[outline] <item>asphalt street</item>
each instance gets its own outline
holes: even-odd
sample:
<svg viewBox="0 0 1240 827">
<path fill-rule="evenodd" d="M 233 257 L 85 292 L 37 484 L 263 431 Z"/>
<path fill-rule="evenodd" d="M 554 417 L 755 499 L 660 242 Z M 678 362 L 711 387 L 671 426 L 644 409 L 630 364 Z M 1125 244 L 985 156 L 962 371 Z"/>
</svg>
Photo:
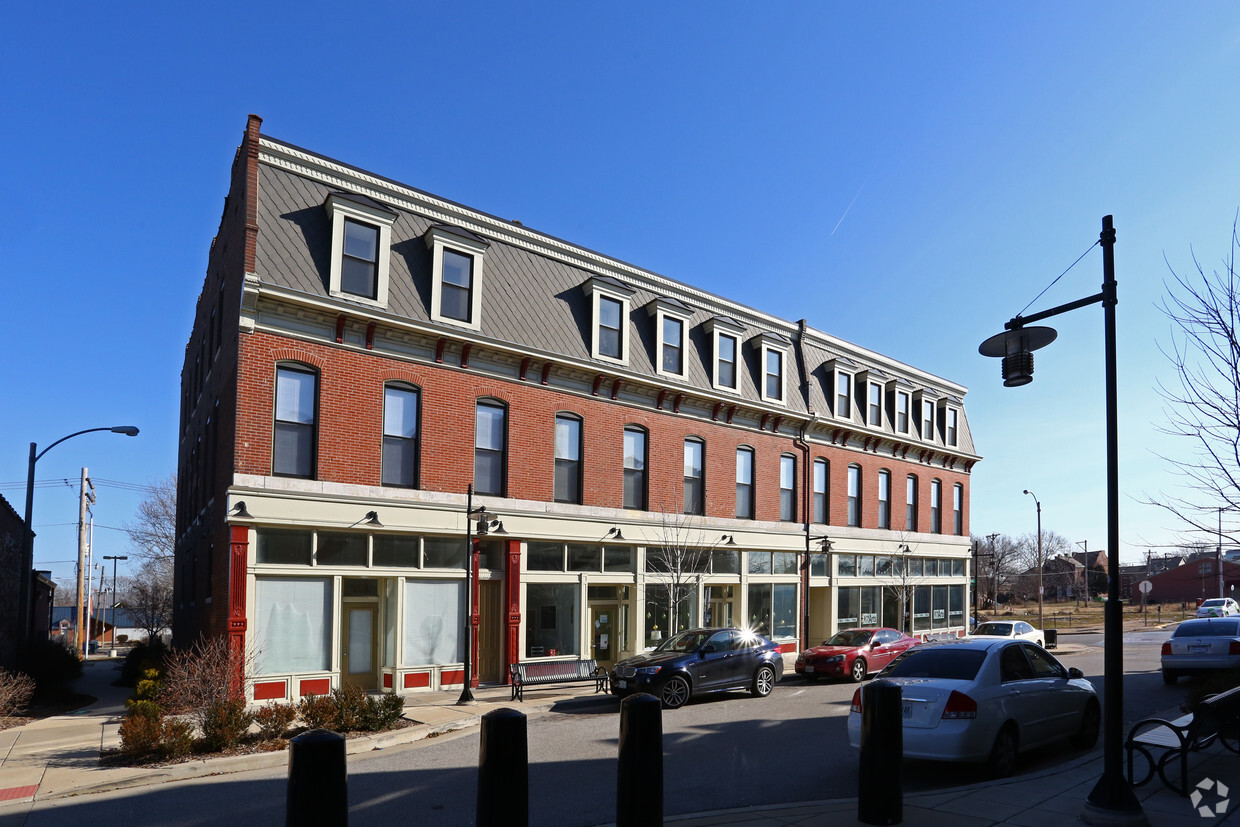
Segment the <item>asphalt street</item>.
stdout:
<svg viewBox="0 0 1240 827">
<path fill-rule="evenodd" d="M 664 711 L 665 811 L 668 816 L 765 804 L 831 799 L 857 795 L 857 754 L 848 746 L 845 722 L 855 684 L 810 684 L 788 675 L 765 700 L 738 691 L 692 702 L 681 710 Z M 549 714 L 529 720 L 530 812 L 532 824 L 595 825 L 614 821 L 619 702 L 610 696 L 583 696 L 558 704 Z M 468 825 L 473 823 L 479 738 L 477 728 L 404 746 L 349 758 L 350 817 L 432 825 Z M 35 804 L 24 824 L 57 825 L 80 819 L 131 824 L 267 824 L 283 819 L 285 780 L 283 772 L 268 770 Z M 1125 636 L 1126 723 L 1179 704 L 1192 685 L 1164 686 L 1158 671 L 1159 648 L 1168 631 L 1132 632 Z M 985 779 L 981 768 L 908 761 L 903 769 L 905 792 L 948 788 Z M 1065 664 L 1080 667 L 1102 692 L 1102 635 L 1078 635 L 1063 640 L 1087 649 L 1061 658 Z M 1080 753 L 1064 745 L 1042 749 L 1023 758 L 1017 773 L 1034 773 Z"/>
</svg>

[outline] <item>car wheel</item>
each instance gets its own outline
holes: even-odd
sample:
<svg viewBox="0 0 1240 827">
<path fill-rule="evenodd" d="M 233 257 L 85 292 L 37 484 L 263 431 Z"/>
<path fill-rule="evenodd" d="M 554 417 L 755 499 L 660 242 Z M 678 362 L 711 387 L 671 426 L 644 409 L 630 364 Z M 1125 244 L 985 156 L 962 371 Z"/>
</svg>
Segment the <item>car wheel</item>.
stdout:
<svg viewBox="0 0 1240 827">
<path fill-rule="evenodd" d="M 1001 729 L 997 736 L 990 755 L 990 770 L 994 778 L 1003 778 L 1011 776 L 1015 768 L 1017 752 L 1017 739 L 1014 727 L 1009 723 Z"/>
<path fill-rule="evenodd" d="M 669 679 L 664 685 L 660 695 L 663 706 L 668 709 L 677 709 L 686 703 L 690 694 L 690 686 L 684 678 L 676 676 Z"/>
<path fill-rule="evenodd" d="M 1179 675 L 1174 671 L 1163 669 L 1162 674 L 1163 682 L 1167 685 L 1173 685 L 1177 682 Z"/>
<path fill-rule="evenodd" d="M 1079 730 L 1070 740 L 1073 747 L 1079 749 L 1088 749 L 1094 746 L 1098 738 L 1101 720 L 1100 709 L 1096 702 L 1090 701 L 1084 709 Z"/>
<path fill-rule="evenodd" d="M 1040 639 L 1036 641 L 1037 646 L 1042 647 L 1040 648 L 1045 648 L 1043 640 Z"/>
<path fill-rule="evenodd" d="M 775 682 L 775 676 L 774 671 L 770 666 L 764 665 L 759 668 L 755 674 L 751 688 L 751 693 L 757 697 L 766 697 L 772 692 Z"/>
<path fill-rule="evenodd" d="M 849 674 L 851 681 L 858 682 L 864 681 L 868 674 L 868 670 L 866 662 L 864 658 L 858 656 L 854 661 Z"/>
</svg>

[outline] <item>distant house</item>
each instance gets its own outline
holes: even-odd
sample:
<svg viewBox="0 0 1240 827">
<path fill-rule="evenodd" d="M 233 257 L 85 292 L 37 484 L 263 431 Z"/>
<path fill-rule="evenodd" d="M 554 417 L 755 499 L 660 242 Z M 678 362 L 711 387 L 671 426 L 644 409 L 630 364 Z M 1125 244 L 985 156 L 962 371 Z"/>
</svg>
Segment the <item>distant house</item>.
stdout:
<svg viewBox="0 0 1240 827">
<path fill-rule="evenodd" d="M 102 645 L 123 644 L 145 641 L 148 636 L 147 631 L 129 609 L 119 607 L 115 609 L 109 608 L 99 608 L 91 619 L 90 628 L 90 639 L 97 641 Z M 52 638 L 65 638 L 68 645 L 75 645 L 78 640 L 75 627 L 77 610 L 75 605 L 55 607 L 52 611 L 52 620 L 49 633 Z"/>
<path fill-rule="evenodd" d="M 1221 561 L 1212 552 L 1186 559 L 1179 565 L 1134 581 L 1124 593 L 1135 601 L 1141 601 L 1141 594 L 1138 587 L 1141 580 L 1148 579 L 1152 587 L 1147 599 L 1154 603 L 1174 603 L 1187 602 L 1194 605 L 1200 600 L 1221 596 L 1236 597 L 1236 587 L 1240 582 L 1240 563 Z M 1219 565 L 1221 565 L 1222 594 L 1220 594 Z"/>
</svg>

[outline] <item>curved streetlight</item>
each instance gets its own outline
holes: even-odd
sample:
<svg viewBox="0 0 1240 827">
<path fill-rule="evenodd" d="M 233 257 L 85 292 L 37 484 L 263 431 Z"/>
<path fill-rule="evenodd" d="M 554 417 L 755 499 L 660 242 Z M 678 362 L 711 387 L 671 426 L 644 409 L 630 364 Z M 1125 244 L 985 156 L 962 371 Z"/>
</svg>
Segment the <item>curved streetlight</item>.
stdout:
<svg viewBox="0 0 1240 827">
<path fill-rule="evenodd" d="M 1114 251 L 1116 237 L 1112 215 L 1103 216 L 1099 242 L 1103 258 L 1103 284 L 1099 293 L 1026 316 L 1018 315 L 1007 322 L 1004 331 L 986 340 L 979 348 L 981 355 L 1002 358 L 1004 386 L 1020 386 L 1032 382 L 1033 366 L 1032 351 L 1051 343 L 1056 336 L 1052 328 L 1027 327 L 1031 323 L 1090 305 L 1101 304 L 1104 312 L 1104 357 L 1107 447 L 1106 454 L 1107 482 L 1108 560 L 1107 569 L 1108 591 L 1104 619 L 1104 772 L 1088 796 L 1082 820 L 1091 824 L 1147 824 L 1142 808 L 1123 772 L 1123 649 L 1119 567 L 1118 409 L 1115 307 L 1117 303 Z"/>
<path fill-rule="evenodd" d="M 31 619 L 30 614 L 33 560 L 33 537 L 32 518 L 35 469 L 37 461 L 52 448 L 67 440 L 80 435 L 93 432 L 108 431 L 133 437 L 139 434 L 139 428 L 131 425 L 91 428 L 75 432 L 56 440 L 41 451 L 37 451 L 37 443 L 30 443 L 24 521 L 25 532 L 21 565 L 19 576 L 19 627 L 22 632 L 19 648 L 23 655 L 31 640 Z"/>
<path fill-rule="evenodd" d="M 1038 604 L 1039 630 L 1044 628 L 1043 608 L 1044 604 L 1043 587 L 1043 576 L 1044 564 L 1042 542 L 1041 513 L 1041 504 L 1035 494 L 1026 488 L 1022 493 L 1034 497 L 1037 510 L 1037 552 L 1038 574 Z"/>
</svg>

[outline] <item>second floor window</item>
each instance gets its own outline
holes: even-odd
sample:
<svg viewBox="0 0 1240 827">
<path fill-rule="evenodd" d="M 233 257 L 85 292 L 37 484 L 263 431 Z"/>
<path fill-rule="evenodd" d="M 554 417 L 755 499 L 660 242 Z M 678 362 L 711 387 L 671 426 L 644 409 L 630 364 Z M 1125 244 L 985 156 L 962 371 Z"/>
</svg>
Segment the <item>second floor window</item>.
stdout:
<svg viewBox="0 0 1240 827">
<path fill-rule="evenodd" d="M 624 433 L 623 504 L 625 508 L 642 510 L 646 509 L 646 496 L 647 492 L 646 469 L 647 457 L 646 432 L 635 428 L 625 428 Z"/>
<path fill-rule="evenodd" d="M 495 403 L 478 402 L 476 408 L 476 425 L 474 479 L 475 493 L 497 496 L 505 496 L 506 468 L 506 411 L 503 406 Z"/>
<path fill-rule="evenodd" d="M 724 387 L 736 389 L 737 385 L 736 377 L 737 339 L 731 336 L 721 334 L 717 337 L 719 350 L 717 371 L 719 384 Z"/>
<path fill-rule="evenodd" d="M 599 296 L 599 316 L 598 345 L 600 355 L 616 359 L 622 359 L 622 302 L 606 296 Z"/>
<path fill-rule="evenodd" d="M 554 452 L 554 490 L 553 495 L 556 502 L 581 504 L 581 420 L 571 416 L 561 415 L 555 417 Z"/>
<path fill-rule="evenodd" d="M 917 510 L 918 488 L 917 477 L 914 475 L 908 475 L 906 482 L 906 521 L 905 530 L 912 532 L 918 530 L 918 515 Z"/>
<path fill-rule="evenodd" d="M 754 489 L 753 485 L 754 459 L 754 451 L 749 448 L 739 448 L 737 452 L 736 471 L 736 517 L 743 519 L 754 519 Z"/>
<path fill-rule="evenodd" d="M 386 486 L 415 487 L 417 483 L 418 443 L 418 412 L 419 400 L 417 390 L 408 387 L 389 385 L 384 387 L 384 407 L 382 457 L 382 484 Z"/>
<path fill-rule="evenodd" d="M 341 291 L 373 299 L 377 294 L 378 250 L 379 229 L 375 227 L 346 218 L 344 222 L 344 246 L 341 264 Z"/>
<path fill-rule="evenodd" d="M 276 391 L 272 470 L 274 475 L 310 478 L 315 476 L 316 454 L 317 376 L 313 372 L 287 367 L 279 367 L 276 372 Z"/>
<path fill-rule="evenodd" d="M 860 466 L 850 465 L 848 469 L 848 494 L 847 498 L 848 520 L 848 526 L 860 526 L 861 522 L 860 503 L 861 471 Z"/>
<path fill-rule="evenodd" d="M 473 284 L 473 256 L 446 249 L 443 251 L 442 274 L 441 314 L 445 317 L 465 322 L 472 322 Z"/>
<path fill-rule="evenodd" d="M 891 475 L 889 471 L 879 471 L 878 480 L 879 495 L 878 500 L 878 527 L 882 529 L 890 529 L 891 485 Z"/>
<path fill-rule="evenodd" d="M 819 459 L 814 461 L 813 468 L 813 522 L 821 524 L 827 523 L 827 487 L 828 465 L 825 460 Z"/>
<path fill-rule="evenodd" d="M 941 523 L 941 483 L 937 478 L 931 481 L 931 524 L 930 529 L 932 533 L 941 533 L 942 528 Z"/>
<path fill-rule="evenodd" d="M 963 522 L 962 518 L 963 498 L 963 487 L 960 483 L 953 486 L 953 533 L 958 536 L 963 536 Z"/>
<path fill-rule="evenodd" d="M 684 514 L 704 514 L 704 447 L 703 443 L 695 439 L 687 439 L 684 444 Z"/>
<path fill-rule="evenodd" d="M 662 369 L 667 372 L 679 375 L 683 373 L 683 337 L 684 323 L 678 319 L 664 316 L 663 320 L 662 343 Z"/>
<path fill-rule="evenodd" d="M 795 496 L 796 460 L 792 455 L 781 455 L 780 460 L 780 519 L 784 521 L 795 521 L 796 517 Z"/>
</svg>

